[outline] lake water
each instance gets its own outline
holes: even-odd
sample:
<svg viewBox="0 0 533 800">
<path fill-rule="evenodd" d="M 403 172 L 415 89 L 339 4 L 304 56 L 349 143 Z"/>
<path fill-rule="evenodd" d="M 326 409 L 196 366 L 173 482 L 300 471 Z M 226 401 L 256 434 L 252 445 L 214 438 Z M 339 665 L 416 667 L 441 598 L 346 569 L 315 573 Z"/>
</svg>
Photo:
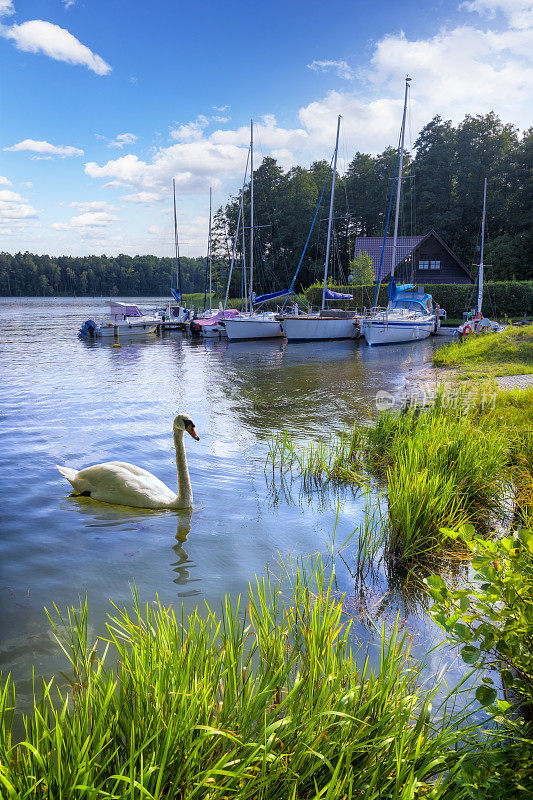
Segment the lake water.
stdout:
<svg viewBox="0 0 533 800">
<path fill-rule="evenodd" d="M 88 594 L 92 632 L 102 632 L 110 598 L 119 606 L 131 604 L 131 586 L 135 583 L 142 603 L 158 596 L 166 603 L 217 603 L 227 593 L 244 592 L 250 579 L 290 556 L 322 553 L 327 560 L 337 513 L 336 548 L 363 520 L 363 496 L 350 490 L 303 493 L 296 480 L 288 493 L 264 466 L 270 438 L 285 429 L 303 441 L 325 438 L 358 420 L 365 422 L 374 411 L 377 391 L 399 392 L 406 378 L 429 363 L 439 337 L 412 344 L 369 349 L 364 340 L 307 344 L 276 341 L 234 343 L 188 339 L 180 331 L 114 344 L 78 340 L 76 334 L 84 319 L 104 316 L 106 304 L 102 299 L 31 299 L 0 299 L 2 437 L 0 443 L 2 518 L 0 537 L 0 670 L 13 673 L 23 705 L 29 700 L 33 665 L 37 674 L 51 675 L 64 667 L 43 609 L 55 603 L 62 609 Z M 193 514 L 130 510 L 69 496 L 69 486 L 54 464 L 81 467 L 109 460 L 129 461 L 151 471 L 173 488 L 176 476 L 172 431 L 173 416 L 182 410 L 191 414 L 201 441 L 186 440 L 194 500 Z M 362 602 L 389 622 L 399 612 L 418 653 L 424 653 L 442 638 L 416 597 L 389 588 L 381 566 L 376 582 L 359 592 L 350 573 L 356 546 L 354 537 L 336 561 L 338 588 L 347 594 L 346 607 L 357 611 Z M 431 656 L 427 671 L 433 672 L 456 655 L 442 648 Z M 356 621 L 355 634 L 363 641 L 379 638 L 365 622 Z M 152 299 L 137 302 L 146 312 L 166 303 Z"/>
</svg>

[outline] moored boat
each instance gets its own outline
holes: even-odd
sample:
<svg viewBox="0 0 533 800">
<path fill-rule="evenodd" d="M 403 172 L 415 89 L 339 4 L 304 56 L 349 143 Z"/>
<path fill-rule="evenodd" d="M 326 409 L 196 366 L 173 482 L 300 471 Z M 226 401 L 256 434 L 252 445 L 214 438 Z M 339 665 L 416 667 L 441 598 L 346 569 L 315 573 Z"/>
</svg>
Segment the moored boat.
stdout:
<svg viewBox="0 0 533 800">
<path fill-rule="evenodd" d="M 112 338 L 118 335 L 134 336 L 154 333 L 160 320 L 153 316 L 144 315 L 138 306 L 109 300 L 110 310 L 109 317 L 98 323 L 92 320 L 88 320 L 84 322 L 78 334 L 79 338 L 93 337 Z"/>
</svg>

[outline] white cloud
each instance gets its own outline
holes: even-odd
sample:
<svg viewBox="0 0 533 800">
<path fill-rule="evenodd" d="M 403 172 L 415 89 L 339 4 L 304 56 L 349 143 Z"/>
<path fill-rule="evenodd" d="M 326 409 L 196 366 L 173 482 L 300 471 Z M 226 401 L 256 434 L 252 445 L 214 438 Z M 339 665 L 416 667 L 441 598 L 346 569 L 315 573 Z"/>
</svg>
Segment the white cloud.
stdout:
<svg viewBox="0 0 533 800">
<path fill-rule="evenodd" d="M 0 0 L 0 17 L 5 16 L 13 15 L 15 11 L 12 0 Z"/>
<path fill-rule="evenodd" d="M 229 105 L 222 105 L 220 106 L 214 106 L 213 105 L 212 110 L 216 112 L 225 113 L 231 110 L 231 106 Z"/>
<path fill-rule="evenodd" d="M 69 63 L 82 65 L 99 75 L 108 75 L 112 69 L 100 56 L 94 53 L 65 29 L 43 20 L 30 20 L 19 25 L 5 26 L 0 26 L 0 35 L 14 41 L 17 48 L 22 51 L 33 53 L 41 53 L 57 60 Z"/>
<path fill-rule="evenodd" d="M 65 9 L 68 9 L 74 5 L 75 5 L 76 1 L 77 0 L 62 0 L 62 2 L 64 6 Z"/>
<path fill-rule="evenodd" d="M 140 192 L 121 196 L 121 199 L 126 202 L 134 203 L 139 204 L 152 204 L 157 202 L 161 202 L 162 198 L 160 195 L 154 192 Z"/>
<path fill-rule="evenodd" d="M 34 152 L 49 157 L 56 155 L 63 158 L 68 157 L 84 155 L 84 150 L 66 145 L 54 145 L 45 141 L 39 141 L 31 139 L 26 139 L 9 147 L 4 148 L 4 150 L 13 152 L 26 151 Z"/>
<path fill-rule="evenodd" d="M 0 191 L 0 226 L 7 222 L 11 224 L 21 224 L 38 217 L 39 212 L 34 209 L 25 198 L 13 191 L 4 189 Z"/>
<path fill-rule="evenodd" d="M 138 137 L 131 133 L 124 133 L 116 136 L 114 140 L 110 140 L 108 143 L 108 147 L 117 148 L 122 148 L 126 145 L 130 145 L 137 141 Z"/>
<path fill-rule="evenodd" d="M 180 125 L 178 128 L 170 130 L 170 138 L 173 140 L 183 142 L 188 142 L 200 140 L 203 136 L 204 130 L 209 122 L 208 118 L 203 115 L 199 115 L 195 121 L 191 121 L 185 124 Z"/>
<path fill-rule="evenodd" d="M 7 178 L 3 176 L 0 176 L 0 186 L 12 186 L 12 182 Z"/>
<path fill-rule="evenodd" d="M 111 211 L 116 210 L 114 206 L 105 201 L 74 201 L 67 203 L 68 207 L 78 208 L 84 211 Z"/>
<path fill-rule="evenodd" d="M 355 71 L 350 67 L 346 61 L 342 60 L 314 60 L 306 66 L 309 69 L 318 72 L 327 72 L 331 70 L 334 70 L 337 76 L 346 80 L 355 80 Z"/>
<path fill-rule="evenodd" d="M 53 223 L 52 228 L 62 231 L 70 231 L 75 230 L 79 231 L 106 228 L 115 222 L 120 221 L 118 217 L 107 212 L 103 211 L 88 211 L 72 217 L 68 223 Z"/>
<path fill-rule="evenodd" d="M 34 185 L 33 182 L 29 181 L 28 181 L 20 183 L 22 186 L 27 189 L 32 189 Z"/>
<path fill-rule="evenodd" d="M 514 28 L 522 29 L 529 28 L 533 25 L 533 3 L 529 0 L 469 0 L 461 5 L 461 8 L 481 14 L 486 14 L 490 17 L 494 17 L 498 11 L 509 20 L 510 25 Z"/>
</svg>

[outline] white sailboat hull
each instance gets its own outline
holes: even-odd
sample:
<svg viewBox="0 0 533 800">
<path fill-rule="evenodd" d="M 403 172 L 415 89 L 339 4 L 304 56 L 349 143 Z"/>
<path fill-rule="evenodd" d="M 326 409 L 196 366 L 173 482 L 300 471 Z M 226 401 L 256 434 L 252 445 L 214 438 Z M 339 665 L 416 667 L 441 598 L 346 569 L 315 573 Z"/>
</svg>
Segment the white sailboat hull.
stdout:
<svg viewBox="0 0 533 800">
<path fill-rule="evenodd" d="M 376 345 L 409 342 L 425 339 L 432 333 L 435 327 L 435 320 L 433 315 L 421 315 L 414 319 L 403 319 L 389 315 L 384 315 L 363 320 L 361 332 L 369 345 Z"/>
<path fill-rule="evenodd" d="M 354 325 L 355 317 L 339 318 L 303 316 L 290 316 L 283 318 L 281 324 L 288 341 L 326 340 L 358 338 L 358 327 Z"/>
<path fill-rule="evenodd" d="M 263 318 L 256 318 L 251 317 L 247 318 L 228 319 L 224 321 L 224 325 L 229 341 L 256 339 L 279 338 L 284 336 L 281 323 L 275 319 L 267 317 Z"/>
</svg>

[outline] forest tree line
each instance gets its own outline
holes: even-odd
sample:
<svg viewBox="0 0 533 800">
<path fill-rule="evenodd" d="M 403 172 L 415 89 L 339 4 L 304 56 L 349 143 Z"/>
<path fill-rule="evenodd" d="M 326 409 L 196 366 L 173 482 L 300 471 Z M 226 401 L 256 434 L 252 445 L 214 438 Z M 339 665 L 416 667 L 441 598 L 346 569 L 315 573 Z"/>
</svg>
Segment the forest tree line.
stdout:
<svg viewBox="0 0 533 800">
<path fill-rule="evenodd" d="M 469 268 L 479 259 L 479 237 L 484 177 L 488 177 L 487 208 L 487 278 L 494 280 L 531 280 L 533 276 L 533 128 L 521 136 L 515 126 L 504 123 L 493 113 L 466 117 L 456 126 L 435 116 L 420 132 L 414 144 L 414 154 L 405 153 L 399 235 L 423 235 L 433 228 Z M 274 158 L 266 157 L 254 173 L 254 282 L 257 292 L 286 288 L 298 264 L 321 193 L 322 198 L 315 226 L 300 268 L 296 289 L 304 287 L 319 279 L 323 270 L 331 175 L 328 161 L 316 161 L 308 168 L 297 166 L 284 172 Z M 167 295 L 174 266 L 172 259 L 153 256 L 116 256 L 57 257 L 0 253 L 0 293 L 6 295 Z M 396 150 L 390 146 L 377 156 L 356 152 L 344 175 L 336 175 L 332 261 L 332 279 L 345 284 L 353 257 L 355 236 L 383 236 L 396 159 Z M 213 230 L 214 287 L 225 287 L 239 212 L 240 197 L 232 197 L 215 215 Z M 185 293 L 204 291 L 206 258 L 181 258 L 182 288 Z M 232 279 L 232 296 L 241 295 L 242 269 L 237 268 Z M 245 226 L 249 226 L 250 188 L 248 183 L 243 199 Z M 244 228 L 244 251 L 249 269 L 249 227 Z M 240 232 L 237 243 L 238 268 L 241 262 L 243 239 Z M 392 235 L 392 218 L 387 232 Z"/>
</svg>

